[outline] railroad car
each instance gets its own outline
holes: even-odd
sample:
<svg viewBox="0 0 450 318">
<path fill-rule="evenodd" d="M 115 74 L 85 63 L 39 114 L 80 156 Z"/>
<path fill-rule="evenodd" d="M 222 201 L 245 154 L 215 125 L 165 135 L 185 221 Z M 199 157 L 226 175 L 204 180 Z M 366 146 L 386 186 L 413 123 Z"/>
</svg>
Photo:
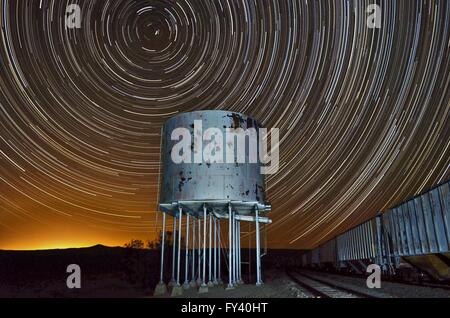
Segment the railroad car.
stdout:
<svg viewBox="0 0 450 318">
<path fill-rule="evenodd" d="M 341 234 L 329 241 L 306 253 L 302 260 L 303 267 L 317 268 L 345 272 L 364 273 L 370 264 L 376 264 L 380 266 L 384 274 L 410 279 L 423 279 L 424 275 L 437 280 L 450 280 L 450 181 L 447 181 L 386 211 L 367 221 Z"/>
<path fill-rule="evenodd" d="M 320 261 L 320 262 L 319 266 L 323 268 L 328 270 L 333 268 L 336 267 L 337 261 L 337 239 L 335 238 L 323 244 L 319 247 Z"/>
<path fill-rule="evenodd" d="M 320 251 L 319 249 L 315 249 L 311 251 L 311 261 L 312 267 L 320 267 Z"/>
</svg>

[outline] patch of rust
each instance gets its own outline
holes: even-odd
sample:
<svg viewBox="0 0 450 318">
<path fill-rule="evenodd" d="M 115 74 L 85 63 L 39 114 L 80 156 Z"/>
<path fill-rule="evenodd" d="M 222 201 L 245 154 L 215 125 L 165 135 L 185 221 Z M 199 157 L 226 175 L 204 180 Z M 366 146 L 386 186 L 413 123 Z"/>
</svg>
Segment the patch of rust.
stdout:
<svg viewBox="0 0 450 318">
<path fill-rule="evenodd" d="M 179 175 L 180 177 L 180 179 L 178 187 L 179 192 L 182 192 L 183 190 L 184 185 L 192 180 L 194 178 L 190 177 L 186 178 L 183 171 L 180 171 Z M 189 172 L 190 175 L 192 175 L 192 172 Z"/>
<path fill-rule="evenodd" d="M 245 121 L 243 117 L 239 114 L 237 113 L 234 113 L 227 115 L 227 117 L 232 119 L 232 125 L 230 128 L 234 129 L 238 129 L 238 128 L 242 127 Z"/>
</svg>

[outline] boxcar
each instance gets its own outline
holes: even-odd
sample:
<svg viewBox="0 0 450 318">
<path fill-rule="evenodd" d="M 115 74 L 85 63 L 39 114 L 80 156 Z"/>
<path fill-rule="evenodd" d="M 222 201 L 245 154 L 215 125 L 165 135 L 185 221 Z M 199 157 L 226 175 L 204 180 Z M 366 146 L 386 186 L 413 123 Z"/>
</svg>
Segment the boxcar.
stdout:
<svg viewBox="0 0 450 318">
<path fill-rule="evenodd" d="M 314 268 L 320 267 L 320 250 L 317 248 L 311 251 L 311 263 L 312 267 L 316 267 Z"/>
<path fill-rule="evenodd" d="M 388 238 L 391 249 L 391 253 L 395 256 L 414 256 L 439 253 L 446 253 L 450 252 L 450 202 L 449 181 L 425 193 L 415 197 L 387 211 L 383 216 L 384 229 Z"/>
<path fill-rule="evenodd" d="M 414 258 L 420 257 L 427 258 L 438 257 L 442 262 L 447 264 L 447 268 L 440 268 L 435 264 L 433 270 L 425 269 L 428 273 L 440 271 L 440 278 L 450 278 L 443 274 L 448 268 L 448 261 L 442 261 L 444 259 L 450 259 L 450 180 L 440 185 L 435 187 L 428 191 L 408 200 L 397 206 L 339 235 L 335 238 L 306 253 L 302 257 L 302 265 L 308 267 L 347 269 L 353 271 L 364 272 L 368 264 L 377 264 L 381 266 L 384 272 L 391 275 L 401 272 L 406 263 L 414 263 Z M 421 264 L 413 265 L 417 267 L 423 266 L 423 259 Z"/>
<path fill-rule="evenodd" d="M 337 267 L 337 257 L 336 244 L 336 240 L 335 238 L 323 244 L 319 247 L 320 261 L 321 267 Z"/>
</svg>

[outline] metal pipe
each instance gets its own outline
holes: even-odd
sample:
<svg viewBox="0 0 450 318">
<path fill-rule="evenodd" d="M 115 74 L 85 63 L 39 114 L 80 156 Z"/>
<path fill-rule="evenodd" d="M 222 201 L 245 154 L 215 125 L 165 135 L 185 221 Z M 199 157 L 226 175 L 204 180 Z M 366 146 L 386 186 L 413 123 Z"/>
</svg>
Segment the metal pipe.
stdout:
<svg viewBox="0 0 450 318">
<path fill-rule="evenodd" d="M 217 220 L 218 219 L 214 218 L 214 266 L 213 281 L 216 286 L 218 282 L 217 279 Z"/>
<path fill-rule="evenodd" d="M 161 260 L 160 279 L 160 283 L 163 283 L 163 277 L 164 261 L 164 257 L 165 239 L 165 235 L 166 219 L 166 215 L 167 214 L 163 213 L 162 232 L 161 252 Z"/>
<path fill-rule="evenodd" d="M 264 224 L 264 252 L 261 256 L 262 259 L 264 256 L 268 255 L 267 244 L 267 224 Z"/>
<path fill-rule="evenodd" d="M 191 272 L 191 277 L 192 275 L 191 283 L 194 284 L 195 282 L 195 252 L 196 234 L 196 222 L 194 217 L 193 216 L 192 229 L 192 234 L 193 238 L 192 245 L 191 254 L 192 252 L 191 259 L 192 257 Z"/>
<path fill-rule="evenodd" d="M 201 223 L 200 214 L 198 217 L 198 269 L 197 282 L 200 286 L 201 282 Z"/>
<path fill-rule="evenodd" d="M 240 256 L 241 265 L 240 268 L 240 278 L 242 283 L 243 283 L 242 274 L 242 254 L 241 237 L 241 225 L 239 222 L 239 232 L 240 236 L 239 240 Z"/>
<path fill-rule="evenodd" d="M 204 287 L 206 286 L 205 281 L 206 283 L 206 227 L 207 219 L 206 221 L 207 215 L 207 209 L 205 204 L 203 207 L 203 273 L 202 286 Z"/>
<path fill-rule="evenodd" d="M 209 278 L 208 284 L 210 287 L 213 283 L 212 274 L 212 214 L 209 214 L 209 256 L 208 254 L 209 259 L 208 264 L 209 269 L 209 273 L 208 280 Z"/>
<path fill-rule="evenodd" d="M 222 249 L 221 244 L 221 236 L 220 223 L 220 219 L 217 219 L 218 227 L 218 244 L 219 248 L 218 253 L 218 281 L 220 284 L 221 280 L 221 253 Z"/>
<path fill-rule="evenodd" d="M 228 225 L 229 231 L 229 255 L 229 267 L 228 288 L 232 288 L 233 287 L 232 280 L 232 270 L 231 266 L 232 262 L 232 213 L 231 204 L 229 204 L 229 214 L 228 212 L 229 218 L 229 227 Z"/>
<path fill-rule="evenodd" d="M 257 263 L 256 272 L 257 278 L 256 285 L 258 286 L 262 285 L 261 274 L 261 266 L 260 247 L 260 241 L 259 222 L 259 213 L 258 206 L 255 206 L 256 230 L 256 265 Z"/>
<path fill-rule="evenodd" d="M 173 227 L 173 240 L 172 245 L 173 245 L 172 265 L 172 273 L 171 282 L 175 283 L 175 270 L 176 252 L 176 227 L 177 219 L 175 215 L 174 214 Z"/>
<path fill-rule="evenodd" d="M 189 231 L 190 217 L 189 213 L 187 213 L 186 224 L 186 235 L 185 262 L 185 281 L 184 283 L 186 286 L 189 285 L 188 275 L 189 259 Z"/>
<path fill-rule="evenodd" d="M 239 221 L 254 222 L 256 221 L 254 216 L 244 215 L 235 215 L 235 219 Z M 272 224 L 272 220 L 267 217 L 265 217 L 259 216 L 259 223 L 264 224 Z M 215 217 L 219 219 L 228 219 L 228 215 L 221 214 L 214 212 Z"/>
<path fill-rule="evenodd" d="M 239 261 L 239 255 L 238 257 L 239 251 L 238 244 L 237 225 L 238 222 L 237 221 L 235 217 L 234 222 L 234 265 L 234 281 L 236 285 L 239 281 L 238 271 Z"/>
<path fill-rule="evenodd" d="M 179 215 L 178 234 L 178 255 L 177 274 L 177 278 L 176 285 L 179 286 L 180 286 L 180 268 L 181 262 L 180 264 L 181 258 L 181 235 L 182 217 L 182 209 L 183 208 L 179 207 Z"/>
<path fill-rule="evenodd" d="M 239 255 L 240 263 L 240 267 L 239 269 L 240 273 L 240 277 L 241 283 L 244 283 L 242 277 L 242 253 L 241 236 L 241 225 L 239 222 L 239 234 L 240 236 L 239 241 L 240 257 Z"/>
<path fill-rule="evenodd" d="M 236 284 L 235 269 L 235 260 L 236 256 L 235 243 L 235 212 L 232 212 L 232 265 L 231 263 L 232 269 L 232 284 L 234 285 Z"/>
<path fill-rule="evenodd" d="M 238 220 L 237 225 L 237 237 L 238 245 L 237 243 L 238 249 L 238 282 L 241 283 L 242 283 L 241 266 L 242 265 L 241 258 L 241 234 L 240 227 L 240 223 Z"/>
</svg>

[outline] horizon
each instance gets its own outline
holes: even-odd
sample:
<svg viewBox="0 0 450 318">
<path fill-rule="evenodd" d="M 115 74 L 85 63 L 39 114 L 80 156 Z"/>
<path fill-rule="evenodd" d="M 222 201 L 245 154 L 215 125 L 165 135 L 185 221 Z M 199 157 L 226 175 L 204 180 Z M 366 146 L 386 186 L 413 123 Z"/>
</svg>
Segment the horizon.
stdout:
<svg viewBox="0 0 450 318">
<path fill-rule="evenodd" d="M 66 247 L 41 248 L 31 249 L 6 249 L 0 248 L 0 252 L 22 252 L 45 251 L 56 251 L 61 250 L 82 249 L 86 249 L 98 247 L 113 248 L 120 248 L 127 249 L 127 247 L 123 245 L 125 245 L 126 244 L 121 245 L 111 246 L 102 244 L 98 243 L 100 244 L 96 244 L 88 246 Z M 308 251 L 312 249 L 303 249 L 291 248 L 293 249 L 285 248 L 268 248 L 268 251 L 278 250 L 279 251 L 285 250 L 286 251 Z M 156 250 L 158 250 L 154 248 L 144 247 L 140 249 L 144 249 Z M 242 248 L 242 250 L 246 250 L 248 248 Z M 249 249 L 254 249 L 253 247 Z"/>
</svg>

